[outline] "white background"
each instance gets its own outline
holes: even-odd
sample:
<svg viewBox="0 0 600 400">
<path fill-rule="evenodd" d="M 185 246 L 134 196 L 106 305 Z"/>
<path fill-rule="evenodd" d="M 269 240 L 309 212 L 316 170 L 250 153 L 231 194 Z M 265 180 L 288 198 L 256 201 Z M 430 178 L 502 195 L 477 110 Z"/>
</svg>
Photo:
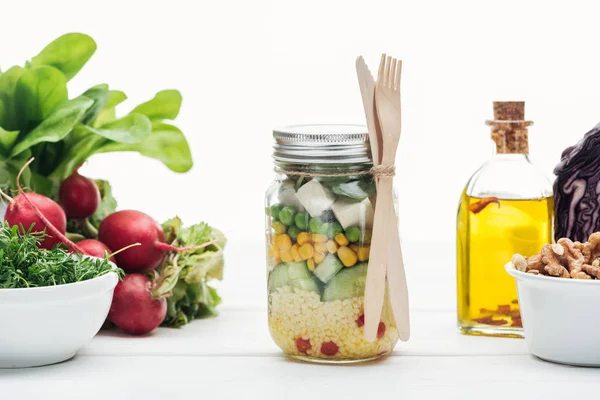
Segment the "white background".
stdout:
<svg viewBox="0 0 600 400">
<path fill-rule="evenodd" d="M 600 120 L 600 87 L 597 10 L 590 2 L 555 6 L 549 2 L 519 1 L 379 1 L 324 0 L 126 1 L 84 2 L 80 0 L 28 1 L 0 0 L 0 67 L 22 63 L 59 35 L 73 30 L 88 33 L 97 41 L 98 49 L 91 61 L 71 83 L 70 94 L 74 97 L 91 85 L 105 82 L 126 92 L 131 100 L 123 105 L 123 112 L 165 88 L 178 88 L 183 94 L 183 108 L 176 122 L 188 136 L 196 166 L 186 176 L 173 173 L 156 161 L 128 154 L 94 156 L 83 172 L 112 181 L 121 208 L 138 208 L 161 220 L 178 213 L 187 222 L 205 220 L 226 231 L 232 240 L 256 240 L 263 237 L 263 192 L 272 178 L 271 131 L 274 126 L 298 123 L 365 123 L 354 67 L 355 57 L 364 55 L 373 72 L 377 70 L 381 51 L 404 59 L 402 96 L 403 100 L 403 133 L 397 160 L 403 237 L 421 239 L 433 236 L 452 238 L 458 197 L 469 176 L 492 152 L 486 120 L 492 116 L 492 100 L 526 100 L 526 117 L 536 122 L 529 132 L 532 156 L 549 175 L 565 147 L 574 143 Z"/>
</svg>

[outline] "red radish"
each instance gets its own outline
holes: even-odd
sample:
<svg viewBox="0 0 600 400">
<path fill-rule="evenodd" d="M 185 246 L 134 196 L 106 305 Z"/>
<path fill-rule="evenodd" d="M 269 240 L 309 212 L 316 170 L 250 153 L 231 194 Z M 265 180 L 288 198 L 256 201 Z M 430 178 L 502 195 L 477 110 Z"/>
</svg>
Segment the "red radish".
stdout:
<svg viewBox="0 0 600 400">
<path fill-rule="evenodd" d="M 172 251 L 176 252 L 193 251 L 207 246 L 215 242 L 209 242 L 196 246 L 179 248 L 165 243 L 164 233 L 160 225 L 151 217 L 141 212 L 133 210 L 122 210 L 114 213 L 105 218 L 100 224 L 98 232 L 98 239 L 112 249 L 120 249 L 137 242 L 139 245 L 115 255 L 118 265 L 127 272 L 135 272 L 145 269 L 153 269 L 157 267 L 163 258 L 164 253 Z"/>
<path fill-rule="evenodd" d="M 32 157 L 22 168 L 19 172 L 16 179 L 17 187 L 20 193 L 14 198 L 10 199 L 10 197 L 2 193 L 4 197 L 8 198 L 10 203 L 6 210 L 5 219 L 10 226 L 17 226 L 22 225 L 26 231 L 34 224 L 33 231 L 41 231 L 46 230 L 48 236 L 38 244 L 41 248 L 50 249 L 56 244 L 61 242 L 74 251 L 81 252 L 79 248 L 71 241 L 65 237 L 66 227 L 66 217 L 64 212 L 58 204 L 45 196 L 35 193 L 30 193 L 26 194 L 20 184 L 20 177 L 23 172 L 34 159 Z"/>
<path fill-rule="evenodd" d="M 24 195 L 20 194 L 12 199 L 6 210 L 5 219 L 10 226 L 21 225 L 26 232 L 32 224 L 34 225 L 32 231 L 39 232 L 46 230 L 49 235 L 39 243 L 39 247 L 46 249 L 51 249 L 57 244 L 62 242 L 60 236 L 53 232 L 45 222 L 38 216 L 30 202 L 33 203 L 54 227 L 63 235 L 66 231 L 66 218 L 65 214 L 58 204 L 45 196 L 35 193 L 27 193 L 28 202 Z"/>
<path fill-rule="evenodd" d="M 100 192 L 96 184 L 90 179 L 79 174 L 77 167 L 72 175 L 63 181 L 59 190 L 59 200 L 68 218 L 72 218 L 81 219 L 86 218 L 94 214 L 98 207 L 101 197 Z"/>
<path fill-rule="evenodd" d="M 117 285 L 114 292 L 112 304 L 109 312 L 108 319 L 125 332 L 136 335 L 140 335 L 150 332 L 160 325 L 166 316 L 167 308 L 167 301 L 165 297 L 157 298 L 153 297 L 152 292 L 153 283 L 149 277 L 143 274 L 135 273 L 126 275 Z"/>
<path fill-rule="evenodd" d="M 116 259 L 111 254 L 112 252 L 105 244 L 97 240 L 93 239 L 86 239 L 78 242 L 77 245 L 81 250 L 81 251 L 88 255 L 104 259 L 105 255 L 108 254 L 112 256 L 110 256 L 109 260 L 114 263 L 116 263 Z"/>
</svg>

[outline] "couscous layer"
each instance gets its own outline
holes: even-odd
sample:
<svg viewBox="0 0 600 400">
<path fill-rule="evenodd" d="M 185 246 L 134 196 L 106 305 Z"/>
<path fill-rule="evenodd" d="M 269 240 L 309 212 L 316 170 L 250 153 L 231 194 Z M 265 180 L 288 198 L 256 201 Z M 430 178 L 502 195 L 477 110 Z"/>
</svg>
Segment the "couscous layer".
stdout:
<svg viewBox="0 0 600 400">
<path fill-rule="evenodd" d="M 364 339 L 364 297 L 356 297 L 349 299 L 322 302 L 319 294 L 313 291 L 307 291 L 284 286 L 270 293 L 269 298 L 269 325 L 272 337 L 285 353 L 298 356 L 344 360 L 355 360 L 371 358 L 391 352 L 398 338 L 398 334 L 391 311 L 386 300 L 378 331 L 378 339 L 371 344 Z"/>
</svg>

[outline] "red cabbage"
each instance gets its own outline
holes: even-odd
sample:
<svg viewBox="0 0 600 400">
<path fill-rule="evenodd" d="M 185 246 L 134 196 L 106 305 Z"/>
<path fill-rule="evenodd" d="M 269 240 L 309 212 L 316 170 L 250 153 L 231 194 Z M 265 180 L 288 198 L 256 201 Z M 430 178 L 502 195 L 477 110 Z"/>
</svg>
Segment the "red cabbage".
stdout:
<svg viewBox="0 0 600 400">
<path fill-rule="evenodd" d="M 600 231 L 600 123 L 590 131 L 577 144 L 566 149 L 561 156 L 561 160 L 554 170 L 556 177 L 554 184 L 555 236 L 555 240 L 565 237 L 575 241 L 585 242 L 592 233 Z"/>
</svg>

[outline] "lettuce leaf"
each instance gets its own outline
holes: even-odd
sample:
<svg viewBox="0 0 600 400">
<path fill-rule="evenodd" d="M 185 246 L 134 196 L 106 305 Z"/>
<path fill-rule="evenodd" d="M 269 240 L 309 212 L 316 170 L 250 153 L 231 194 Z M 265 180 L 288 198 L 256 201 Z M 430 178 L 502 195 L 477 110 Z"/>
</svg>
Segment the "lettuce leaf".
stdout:
<svg viewBox="0 0 600 400">
<path fill-rule="evenodd" d="M 195 251 L 170 255 L 159 271 L 156 287 L 152 290 L 155 296 L 167 296 L 167 315 L 161 326 L 180 327 L 195 319 L 213 317 L 217 315 L 216 307 L 220 304 L 221 300 L 216 290 L 207 283 L 211 280 L 221 280 L 223 276 L 224 263 L 223 250 L 226 244 L 226 238 L 221 232 L 205 223 L 196 224 L 188 227 L 184 227 L 180 218 L 176 217 L 162 223 L 166 241 L 177 246 L 198 246 L 210 241 L 215 241 L 211 245 Z"/>
</svg>

